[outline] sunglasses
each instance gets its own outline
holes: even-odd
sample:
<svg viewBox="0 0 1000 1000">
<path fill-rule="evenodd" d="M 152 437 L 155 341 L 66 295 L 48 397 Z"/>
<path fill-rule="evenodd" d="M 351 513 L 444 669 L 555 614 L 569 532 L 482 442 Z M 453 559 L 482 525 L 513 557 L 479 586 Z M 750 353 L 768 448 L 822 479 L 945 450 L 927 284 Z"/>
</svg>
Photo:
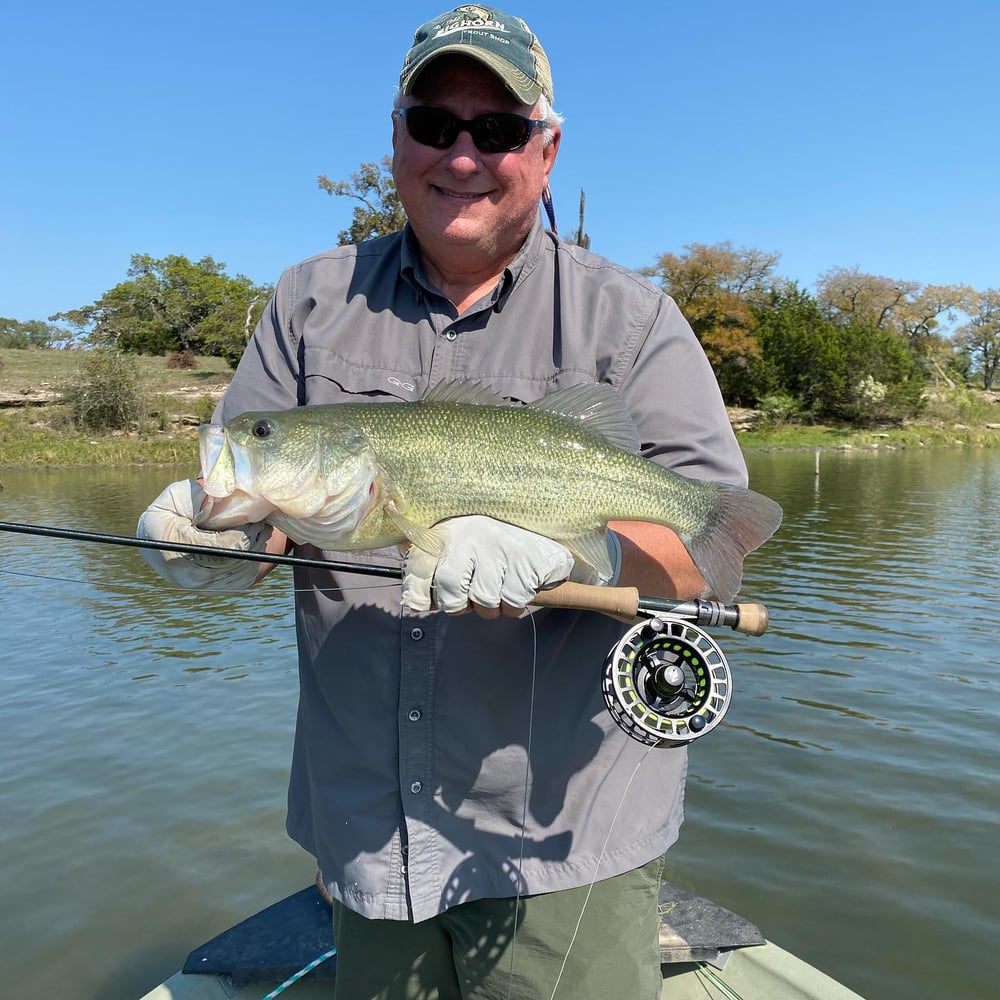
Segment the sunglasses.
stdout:
<svg viewBox="0 0 1000 1000">
<path fill-rule="evenodd" d="M 453 146 L 462 130 L 469 133 L 475 146 L 480 152 L 489 153 L 510 152 L 523 147 L 531 137 L 533 130 L 548 124 L 543 120 L 530 119 L 516 114 L 497 112 L 480 115 L 470 120 L 463 120 L 444 109 L 426 106 L 415 106 L 392 111 L 394 116 L 402 119 L 410 136 L 418 143 L 438 149 L 446 149 Z"/>
</svg>

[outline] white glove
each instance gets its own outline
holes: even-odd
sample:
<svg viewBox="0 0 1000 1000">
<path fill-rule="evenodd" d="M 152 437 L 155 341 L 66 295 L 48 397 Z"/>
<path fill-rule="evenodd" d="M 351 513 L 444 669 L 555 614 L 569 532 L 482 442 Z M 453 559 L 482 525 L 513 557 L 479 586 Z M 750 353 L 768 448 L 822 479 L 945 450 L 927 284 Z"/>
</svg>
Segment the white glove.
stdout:
<svg viewBox="0 0 1000 1000">
<path fill-rule="evenodd" d="M 568 578 L 574 567 L 573 556 L 563 545 L 546 537 L 485 516 L 471 515 L 451 519 L 435 526 L 434 532 L 445 537 L 446 547 L 440 559 L 412 545 L 405 559 L 402 592 L 403 603 L 413 611 L 429 611 L 434 603 L 439 610 L 449 613 L 465 611 L 471 603 L 487 608 L 499 608 L 502 603 L 514 608 L 525 608 L 540 589 Z"/>
<path fill-rule="evenodd" d="M 264 552 L 271 533 L 270 524 L 254 523 L 222 531 L 200 530 L 193 525 L 193 518 L 207 497 L 197 480 L 185 480 L 170 484 L 140 517 L 136 532 L 138 538 L 167 542 L 208 546 L 223 549 Z M 261 564 L 254 561 L 153 549 L 141 549 L 144 559 L 164 579 L 178 587 L 211 591 L 228 591 L 245 589 L 255 583 Z"/>
</svg>

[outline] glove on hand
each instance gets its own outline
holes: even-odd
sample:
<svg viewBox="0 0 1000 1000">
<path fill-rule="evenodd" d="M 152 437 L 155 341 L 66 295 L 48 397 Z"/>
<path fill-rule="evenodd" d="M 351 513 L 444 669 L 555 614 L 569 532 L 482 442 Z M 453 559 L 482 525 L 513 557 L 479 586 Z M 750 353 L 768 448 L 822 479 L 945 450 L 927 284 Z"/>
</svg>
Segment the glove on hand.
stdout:
<svg viewBox="0 0 1000 1000">
<path fill-rule="evenodd" d="M 256 523 L 221 531 L 205 531 L 194 527 L 193 518 L 207 496 L 196 480 L 185 480 L 170 484 L 140 517 L 136 532 L 137 537 L 151 540 L 207 546 L 223 549 L 264 552 L 272 529 L 265 523 Z M 141 549 L 144 559 L 164 579 L 178 587 L 210 591 L 228 591 L 245 589 L 255 583 L 261 564 L 253 561 L 152 549 Z"/>
<path fill-rule="evenodd" d="M 515 608 L 526 607 L 539 589 L 568 578 L 573 570 L 573 556 L 563 545 L 548 538 L 515 526 L 479 514 L 453 518 L 434 527 L 434 533 L 445 536 L 446 546 L 440 559 L 413 545 L 405 558 L 402 600 L 413 611 L 430 611 L 433 599 L 438 609 L 448 613 L 466 611 L 470 602 L 488 608 L 498 608 L 503 603 Z"/>
</svg>

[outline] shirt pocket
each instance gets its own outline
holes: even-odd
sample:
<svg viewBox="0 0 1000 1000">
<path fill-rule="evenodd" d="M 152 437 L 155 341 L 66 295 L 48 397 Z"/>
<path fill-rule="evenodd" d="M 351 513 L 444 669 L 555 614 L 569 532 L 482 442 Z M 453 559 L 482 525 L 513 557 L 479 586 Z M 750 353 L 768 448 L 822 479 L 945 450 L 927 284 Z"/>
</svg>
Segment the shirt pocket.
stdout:
<svg viewBox="0 0 1000 1000">
<path fill-rule="evenodd" d="M 305 401 L 307 405 L 320 405 L 348 402 L 410 402 L 420 399 L 426 390 L 426 378 L 421 374 L 383 360 L 353 358 L 341 352 L 321 347 L 306 345 L 304 353 Z"/>
</svg>

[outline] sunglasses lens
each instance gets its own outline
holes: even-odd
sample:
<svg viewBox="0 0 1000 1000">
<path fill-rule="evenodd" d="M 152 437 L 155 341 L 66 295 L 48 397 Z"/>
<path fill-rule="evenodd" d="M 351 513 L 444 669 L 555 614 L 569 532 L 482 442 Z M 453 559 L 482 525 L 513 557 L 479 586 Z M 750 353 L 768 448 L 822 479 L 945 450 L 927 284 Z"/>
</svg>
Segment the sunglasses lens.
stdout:
<svg viewBox="0 0 1000 1000">
<path fill-rule="evenodd" d="M 527 120 L 513 114 L 495 113 L 481 116 L 473 121 L 472 131 L 473 140 L 479 150 L 486 152 L 511 151 L 524 145 L 529 137 L 531 128 Z"/>
<path fill-rule="evenodd" d="M 457 138 L 459 130 L 457 118 L 446 110 L 430 107 L 417 106 L 406 109 L 405 120 L 407 130 L 413 139 L 421 144 L 441 149 L 447 148 L 453 144 Z"/>
<path fill-rule="evenodd" d="M 494 113 L 481 115 L 469 122 L 465 122 L 444 109 L 424 106 L 406 108 L 404 115 L 407 131 L 414 140 L 424 145 L 439 149 L 446 149 L 454 144 L 463 128 L 468 129 L 475 145 L 482 152 L 492 153 L 512 151 L 524 145 L 531 136 L 532 122 L 516 114 Z"/>
</svg>

